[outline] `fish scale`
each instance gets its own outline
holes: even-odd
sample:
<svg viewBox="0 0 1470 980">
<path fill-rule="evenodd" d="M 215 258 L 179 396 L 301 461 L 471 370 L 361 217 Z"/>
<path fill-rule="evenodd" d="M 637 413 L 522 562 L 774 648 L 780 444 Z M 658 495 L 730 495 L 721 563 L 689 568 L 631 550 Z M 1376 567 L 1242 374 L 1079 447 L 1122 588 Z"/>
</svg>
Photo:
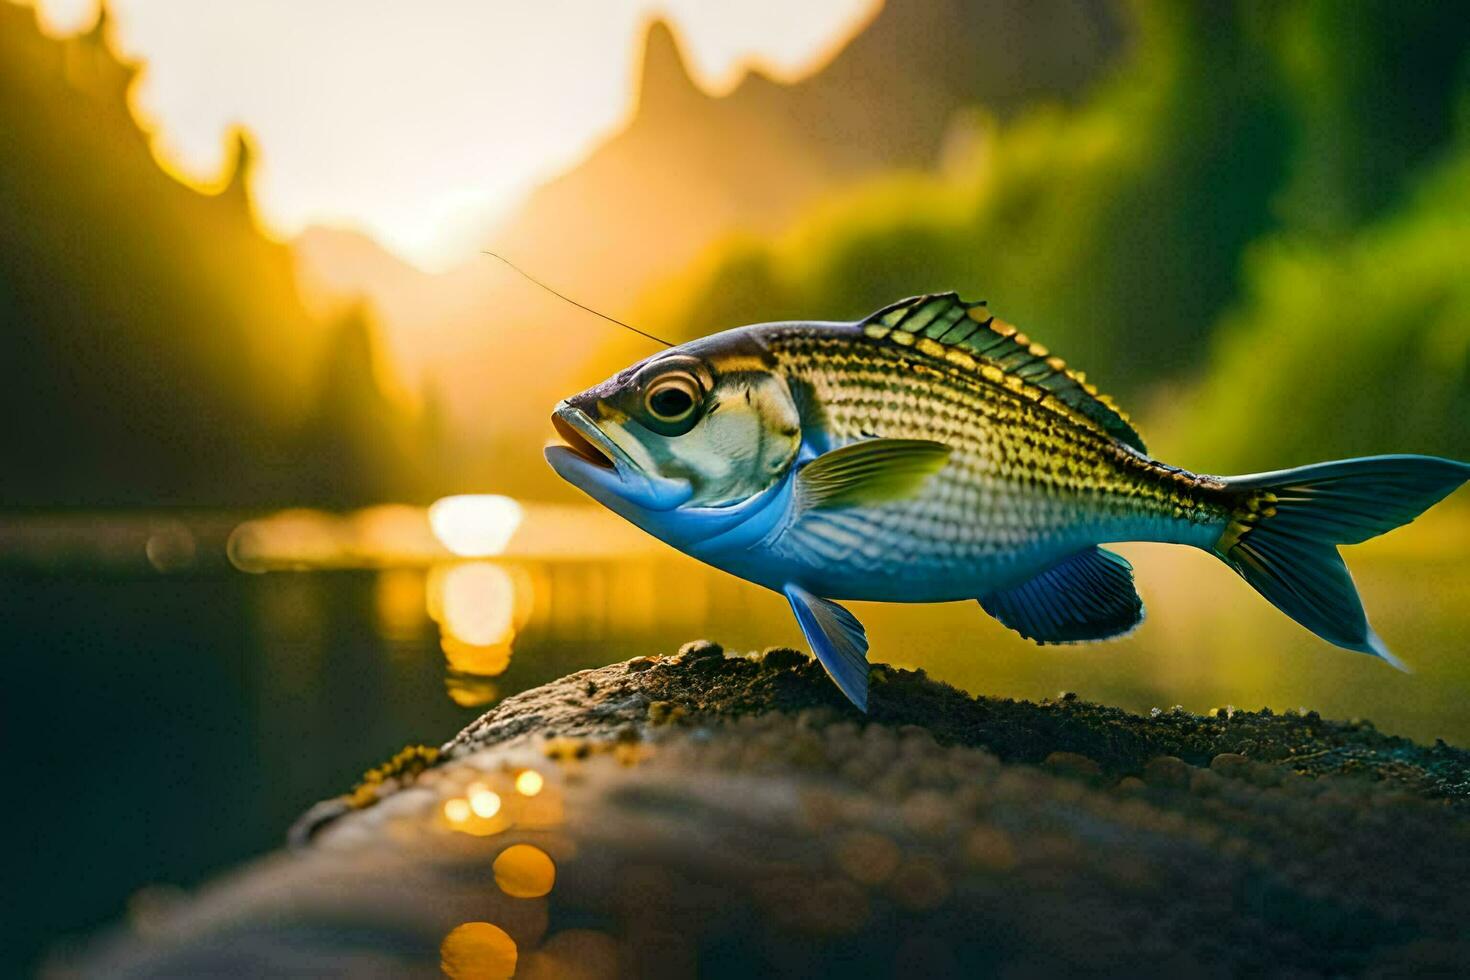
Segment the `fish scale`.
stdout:
<svg viewBox="0 0 1470 980">
<path fill-rule="evenodd" d="M 1139 525 L 1151 531 L 1179 519 L 1214 535 L 1229 521 L 1228 502 L 1209 499 L 1207 482 L 1159 465 L 1078 423 L 1000 385 L 910 349 L 899 350 L 860 333 L 797 329 L 773 332 L 766 342 L 782 373 L 809 391 L 832 449 L 874 437 L 936 440 L 952 447 L 950 462 L 913 498 L 862 509 L 861 515 L 828 510 L 807 515 L 785 535 L 784 546 L 794 553 L 808 548 L 865 576 L 901 575 L 907 580 L 967 573 L 989 580 L 1022 577 L 1057 554 L 1115 531 L 1117 539 L 1137 538 Z"/>
</svg>

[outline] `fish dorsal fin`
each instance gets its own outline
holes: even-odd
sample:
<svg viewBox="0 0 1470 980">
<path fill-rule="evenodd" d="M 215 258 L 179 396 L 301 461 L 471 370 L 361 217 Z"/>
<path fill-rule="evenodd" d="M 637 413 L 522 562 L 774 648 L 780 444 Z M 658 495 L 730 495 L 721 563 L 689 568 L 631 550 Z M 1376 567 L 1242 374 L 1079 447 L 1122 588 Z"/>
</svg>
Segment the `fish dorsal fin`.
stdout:
<svg viewBox="0 0 1470 980">
<path fill-rule="evenodd" d="M 872 338 L 910 348 L 980 374 L 988 380 L 1038 400 L 1051 401 L 1096 430 L 1144 453 L 1144 442 L 1122 410 L 1058 357 L 988 311 L 985 303 L 966 303 L 954 291 L 908 298 L 884 308 L 861 322 L 865 333 Z"/>
</svg>

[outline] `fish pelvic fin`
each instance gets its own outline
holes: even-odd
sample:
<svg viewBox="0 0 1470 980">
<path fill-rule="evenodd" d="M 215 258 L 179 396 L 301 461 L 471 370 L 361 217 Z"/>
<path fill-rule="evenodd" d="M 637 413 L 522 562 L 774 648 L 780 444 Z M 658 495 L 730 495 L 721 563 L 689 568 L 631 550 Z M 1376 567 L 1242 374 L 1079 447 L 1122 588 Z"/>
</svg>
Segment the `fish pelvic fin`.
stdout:
<svg viewBox="0 0 1470 980">
<path fill-rule="evenodd" d="M 864 627 L 849 611 L 836 603 L 817 596 L 794 584 L 787 584 L 783 590 L 808 643 L 818 660 L 841 691 L 859 710 L 866 712 L 868 700 L 868 643 Z"/>
<path fill-rule="evenodd" d="M 1144 618 L 1143 603 L 1134 586 L 1131 563 L 1118 554 L 1093 546 L 1067 558 L 1019 586 L 980 597 L 979 602 L 986 612 L 1024 637 L 1042 644 L 1074 643 L 1118 637 L 1131 632 Z"/>
<path fill-rule="evenodd" d="M 951 453 L 949 445 L 932 440 L 887 438 L 873 438 L 849 444 L 822 454 L 801 469 L 797 476 L 798 498 L 804 508 L 835 508 L 877 504 L 909 497 L 919 492 L 928 478 L 946 465 Z"/>
<path fill-rule="evenodd" d="M 1371 628 L 1350 575 L 1336 546 L 1358 543 L 1410 522 L 1470 478 L 1470 464 L 1422 455 L 1384 455 L 1316 464 L 1283 471 L 1227 478 L 1227 488 L 1239 495 L 1237 504 L 1213 551 L 1278 609 L 1326 641 L 1349 650 L 1371 654 L 1400 669 L 1406 669 Z"/>
</svg>

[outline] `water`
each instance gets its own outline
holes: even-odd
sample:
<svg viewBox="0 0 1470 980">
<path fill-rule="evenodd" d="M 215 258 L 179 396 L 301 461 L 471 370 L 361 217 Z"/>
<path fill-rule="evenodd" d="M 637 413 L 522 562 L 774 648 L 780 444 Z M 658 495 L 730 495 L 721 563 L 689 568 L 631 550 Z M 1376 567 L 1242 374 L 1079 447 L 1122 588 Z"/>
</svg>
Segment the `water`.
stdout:
<svg viewBox="0 0 1470 980">
<path fill-rule="evenodd" d="M 573 670 L 674 649 L 688 638 L 709 637 L 736 651 L 802 643 L 783 599 L 706 569 L 626 531 L 595 510 L 526 508 L 505 534 L 476 539 L 485 523 L 456 526 L 411 508 L 380 508 L 343 518 L 300 512 L 245 524 L 235 515 L 109 515 L 0 520 L 0 646 L 5 653 L 4 732 L 11 755 L 9 823 L 16 902 L 8 912 L 0 963 L 26 963 L 46 948 L 126 914 L 129 908 L 279 845 L 288 824 L 313 802 L 349 788 L 359 774 L 408 743 L 439 744 L 496 700 Z M 1368 657 L 1330 648 L 1281 617 L 1214 559 L 1180 549 L 1127 545 L 1150 615 L 1136 635 L 1111 644 L 1038 648 L 1003 630 L 972 603 L 917 607 L 852 604 L 871 632 L 875 658 L 917 668 L 972 692 L 1035 699 L 1066 691 L 1127 708 L 1309 707 L 1330 716 L 1370 718 L 1385 732 L 1469 744 L 1467 629 L 1470 624 L 1470 512 L 1445 508 L 1387 539 L 1347 551 L 1379 632 L 1417 672 L 1402 676 Z"/>
</svg>

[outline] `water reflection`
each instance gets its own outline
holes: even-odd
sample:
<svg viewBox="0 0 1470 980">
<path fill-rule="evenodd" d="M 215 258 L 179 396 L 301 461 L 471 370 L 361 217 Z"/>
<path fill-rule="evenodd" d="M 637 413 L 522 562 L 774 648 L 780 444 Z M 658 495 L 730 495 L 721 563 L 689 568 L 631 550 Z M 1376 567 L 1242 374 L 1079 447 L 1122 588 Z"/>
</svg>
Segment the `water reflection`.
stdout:
<svg viewBox="0 0 1470 980">
<path fill-rule="evenodd" d="M 373 604 L 375 625 L 379 635 L 396 647 L 415 643 L 421 639 L 429 619 L 425 576 L 419 570 L 412 568 L 385 569 L 376 575 Z"/>
<path fill-rule="evenodd" d="M 527 561 L 577 561 L 618 560 L 660 553 L 661 545 L 600 508 L 520 502 L 494 494 L 445 497 L 426 509 L 402 505 L 381 505 L 343 514 L 306 509 L 290 509 L 239 523 L 227 541 L 229 562 L 242 571 L 251 572 L 352 569 L 425 566 L 467 558 L 498 558 Z"/>
<path fill-rule="evenodd" d="M 429 574 L 428 613 L 443 628 L 447 653 L 450 640 L 471 648 L 508 647 L 514 636 L 518 617 L 522 623 L 534 604 L 525 575 L 514 576 L 504 567 L 483 560 L 436 567 Z M 522 579 L 518 595 L 516 578 Z"/>
<path fill-rule="evenodd" d="M 243 523 L 231 539 L 231 558 L 249 570 L 376 568 L 372 610 L 378 634 L 396 655 L 440 658 L 447 698 L 459 707 L 482 708 L 509 694 L 581 667 L 672 649 L 688 638 L 708 635 L 736 651 L 803 642 L 779 599 L 680 556 L 598 508 L 516 504 L 498 496 L 449 497 L 430 508 L 381 507 L 343 516 L 293 510 Z M 996 625 L 970 603 L 923 607 L 857 604 L 878 658 L 928 672 L 969 691 L 1037 699 L 1066 690 L 1138 711 L 1178 704 L 1197 712 L 1222 704 L 1281 709 L 1308 705 L 1329 715 L 1372 718 L 1382 727 L 1423 739 L 1466 740 L 1470 732 L 1455 695 L 1470 683 L 1470 667 L 1456 654 L 1470 615 L 1470 576 L 1460 555 L 1470 535 L 1470 511 L 1446 507 L 1380 541 L 1350 549 L 1348 556 L 1377 628 L 1417 671 L 1413 677 L 1387 676 L 1375 660 L 1330 649 L 1271 609 L 1210 556 L 1168 546 L 1126 545 L 1119 548 L 1133 561 L 1149 614 L 1143 629 L 1122 641 L 1079 647 L 1035 647 Z"/>
<path fill-rule="evenodd" d="M 236 568 L 253 573 L 377 569 L 372 602 L 376 632 L 400 656 L 421 649 L 426 628 L 432 624 L 444 662 L 446 695 L 460 707 L 482 707 L 501 697 L 502 687 L 494 681 L 509 670 L 518 636 L 530 623 L 548 642 L 595 642 L 615 631 L 629 636 L 654 631 L 658 600 L 655 570 L 657 544 L 596 508 L 530 504 L 495 495 L 462 495 L 441 499 L 427 509 L 388 504 L 341 515 L 295 508 L 242 522 L 228 538 L 227 555 Z M 696 619 L 704 611 L 703 590 L 695 589 L 685 612 Z"/>
<path fill-rule="evenodd" d="M 535 605 L 535 594 L 532 576 L 522 568 L 502 566 L 483 560 L 435 566 L 427 572 L 426 607 L 428 616 L 440 627 L 440 645 L 448 670 L 446 685 L 451 698 L 462 706 L 478 706 L 495 700 L 498 690 L 486 680 L 503 674 L 509 668 L 516 632 L 529 620 Z"/>
<path fill-rule="evenodd" d="M 539 504 L 483 495 L 446 498 L 427 508 L 388 504 L 340 514 L 296 509 L 242 519 L 222 514 L 0 516 L 0 571 L 71 573 L 220 583 L 208 615 L 221 619 L 231 607 L 251 625 L 242 633 L 236 625 L 192 647 L 201 658 L 224 644 L 243 644 L 243 663 L 270 688 L 258 697 L 259 723 L 276 737 L 315 741 L 343 724 L 361 724 L 362 705 L 373 704 L 384 729 L 403 732 L 399 742 L 443 734 L 422 727 L 423 718 L 464 719 L 463 713 L 577 669 L 674 649 L 686 639 L 710 636 L 736 652 L 803 643 L 780 597 L 703 567 L 596 507 Z M 1346 552 L 1377 629 L 1416 672 L 1390 676 L 1373 659 L 1331 649 L 1275 612 L 1210 556 L 1167 546 L 1125 545 L 1149 611 L 1144 627 L 1123 641 L 1077 647 L 1035 647 L 996 625 L 970 602 L 926 607 L 854 604 L 869 630 L 876 659 L 916 668 L 972 692 L 1033 699 L 1066 690 L 1136 711 L 1179 704 L 1198 713 L 1223 704 L 1282 709 L 1307 706 L 1333 717 L 1369 717 L 1383 729 L 1425 740 L 1470 741 L 1470 723 L 1460 708 L 1470 669 L 1461 652 L 1470 617 L 1470 572 L 1462 557 L 1470 542 L 1470 509 L 1442 506 L 1405 529 Z M 99 662 L 107 662 L 105 620 L 118 614 L 113 587 L 57 577 L 45 595 L 97 602 Z M 137 624 L 154 641 L 179 632 L 179 624 L 161 621 Z"/>
</svg>

